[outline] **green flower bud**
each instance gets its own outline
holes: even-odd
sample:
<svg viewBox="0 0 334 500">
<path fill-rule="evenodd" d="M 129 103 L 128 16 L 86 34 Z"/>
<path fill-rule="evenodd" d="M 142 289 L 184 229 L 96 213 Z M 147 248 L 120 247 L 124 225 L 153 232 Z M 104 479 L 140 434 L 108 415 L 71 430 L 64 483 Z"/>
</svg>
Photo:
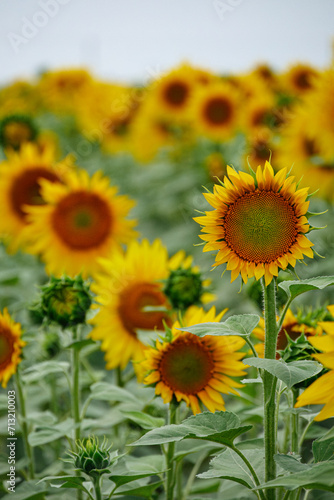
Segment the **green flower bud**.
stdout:
<svg viewBox="0 0 334 500">
<path fill-rule="evenodd" d="M 93 436 L 85 440 L 79 441 L 77 443 L 77 452 L 71 452 L 75 467 L 88 475 L 92 477 L 96 477 L 110 471 L 107 469 L 111 464 L 114 459 L 111 458 L 110 451 L 112 445 L 109 446 L 106 440 L 100 445 L 97 437 Z"/>
<path fill-rule="evenodd" d="M 189 306 L 199 304 L 201 303 L 201 297 L 204 291 L 203 288 L 203 284 L 201 276 L 199 272 L 195 272 L 190 268 L 186 269 L 182 268 L 171 271 L 169 278 L 166 281 L 164 291 L 165 295 L 169 298 L 173 308 L 183 310 L 187 309 Z"/>
<path fill-rule="evenodd" d="M 68 277 L 56 278 L 52 277 L 49 284 L 42 287 L 42 292 L 39 307 L 44 317 L 48 320 L 59 324 L 64 328 L 74 326 L 80 324 L 85 323 L 87 312 L 91 306 L 92 300 L 88 287 L 84 282 L 80 275 L 74 279 Z"/>
</svg>

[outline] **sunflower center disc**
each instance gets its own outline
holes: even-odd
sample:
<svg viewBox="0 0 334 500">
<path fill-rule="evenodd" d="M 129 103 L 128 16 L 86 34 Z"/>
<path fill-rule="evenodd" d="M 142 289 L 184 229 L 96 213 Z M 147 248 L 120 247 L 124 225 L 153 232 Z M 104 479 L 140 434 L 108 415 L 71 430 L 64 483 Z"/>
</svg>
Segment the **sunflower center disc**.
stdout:
<svg viewBox="0 0 334 500">
<path fill-rule="evenodd" d="M 231 104 L 228 100 L 221 97 L 217 97 L 209 100 L 205 107 L 204 112 L 204 117 L 209 123 L 217 126 L 222 125 L 229 122 L 232 115 L 232 109 Z"/>
<path fill-rule="evenodd" d="M 181 81 L 177 82 L 170 83 L 166 88 L 165 91 L 165 98 L 168 103 L 174 106 L 178 107 L 183 105 L 188 95 L 188 89 L 186 85 Z"/>
<path fill-rule="evenodd" d="M 70 194 L 60 201 L 53 214 L 52 220 L 54 229 L 62 241 L 69 247 L 75 250 L 87 250 L 95 248 L 103 244 L 110 233 L 112 225 L 112 216 L 106 202 L 97 195 L 83 191 Z"/>
<path fill-rule="evenodd" d="M 287 253 L 296 240 L 298 232 L 297 227 L 297 218 L 293 208 L 288 201 L 278 193 L 267 191 L 256 190 L 255 192 L 247 193 L 238 199 L 230 206 L 223 223 L 225 234 L 225 239 L 230 249 L 242 259 L 245 261 L 256 263 L 269 263 L 273 261 Z"/>
<path fill-rule="evenodd" d="M 124 326 L 129 333 L 136 335 L 136 329 L 153 330 L 157 328 L 162 331 L 163 327 L 163 319 L 168 323 L 168 318 L 165 312 L 156 310 L 151 311 L 145 310 L 146 307 L 153 306 L 166 306 L 166 298 L 157 285 L 150 283 L 138 283 L 127 288 L 121 293 L 118 311 Z"/>
<path fill-rule="evenodd" d="M 168 349 L 163 355 L 160 364 L 159 370 L 162 376 L 163 381 L 174 391 L 179 391 L 188 394 L 196 394 L 204 388 L 211 378 L 214 366 L 212 355 L 202 343 L 195 340 L 185 338 L 177 340 L 171 344 Z"/>
<path fill-rule="evenodd" d="M 46 179 L 52 182 L 56 182 L 59 181 L 59 177 L 54 173 L 42 167 L 37 167 L 32 169 L 29 169 L 18 176 L 12 186 L 10 192 L 10 199 L 12 207 L 16 213 L 21 219 L 25 219 L 24 205 L 40 205 L 45 203 L 41 196 L 39 180 Z"/>
<path fill-rule="evenodd" d="M 6 329 L 2 328 L 0 331 L 0 367 L 4 367 L 5 366 L 11 362 L 12 355 L 14 351 L 11 333 Z"/>
</svg>

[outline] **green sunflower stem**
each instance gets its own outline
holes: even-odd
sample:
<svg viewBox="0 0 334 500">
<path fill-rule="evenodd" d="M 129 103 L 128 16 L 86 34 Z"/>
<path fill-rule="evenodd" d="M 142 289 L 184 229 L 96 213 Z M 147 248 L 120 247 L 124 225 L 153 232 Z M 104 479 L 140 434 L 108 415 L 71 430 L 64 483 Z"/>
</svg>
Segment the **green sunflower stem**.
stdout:
<svg viewBox="0 0 334 500">
<path fill-rule="evenodd" d="M 294 453 L 299 453 L 299 417 L 298 413 L 293 413 L 292 416 L 292 422 L 291 443 L 291 451 Z M 292 407 L 293 409 L 295 405 L 299 394 L 299 389 L 294 388 L 292 389 L 293 399 L 292 403 Z"/>
<path fill-rule="evenodd" d="M 167 469 L 166 478 L 166 500 L 173 500 L 174 496 L 175 476 L 175 469 L 176 469 L 174 461 L 175 443 L 176 442 L 172 442 L 168 444 L 166 456 L 166 465 Z M 169 415 L 168 424 L 170 425 L 176 423 L 177 415 L 177 409 L 179 405 L 174 398 L 169 404 Z"/>
<path fill-rule="evenodd" d="M 276 414 L 276 388 L 277 378 L 267 371 L 264 370 L 262 376 L 263 380 L 264 400 L 264 429 L 265 451 L 265 482 L 276 479 L 276 465 L 274 456 L 277 451 Z M 276 349 L 278 332 L 276 322 L 276 283 L 274 278 L 269 285 L 265 285 L 264 279 L 262 279 L 264 302 L 265 336 L 265 359 L 276 359 Z M 267 500 L 276 500 L 276 492 L 274 488 L 266 489 Z"/>
<path fill-rule="evenodd" d="M 102 500 L 102 494 L 101 490 L 102 476 L 98 476 L 93 482 L 94 486 L 95 496 L 96 500 Z"/>
<path fill-rule="evenodd" d="M 27 416 L 26 412 L 25 399 L 22 385 L 20 375 L 20 369 L 21 368 L 17 367 L 17 371 L 15 375 L 15 379 L 18 396 L 18 401 L 21 415 L 22 419 L 21 424 L 21 428 L 24 442 L 25 450 L 28 461 L 29 479 L 34 479 L 35 475 L 34 468 L 34 462 L 33 451 L 29 443 L 28 437 L 29 433 L 28 428 L 26 416 Z"/>
<path fill-rule="evenodd" d="M 75 426 L 75 442 L 80 439 L 80 426 L 81 422 L 80 413 L 80 385 L 79 381 L 80 363 L 79 356 L 80 358 L 80 352 L 77 348 L 72 348 L 72 411 L 72 415 L 74 420 Z M 73 343 L 78 339 L 78 333 L 77 328 L 74 327 L 72 331 L 73 331 Z"/>
</svg>

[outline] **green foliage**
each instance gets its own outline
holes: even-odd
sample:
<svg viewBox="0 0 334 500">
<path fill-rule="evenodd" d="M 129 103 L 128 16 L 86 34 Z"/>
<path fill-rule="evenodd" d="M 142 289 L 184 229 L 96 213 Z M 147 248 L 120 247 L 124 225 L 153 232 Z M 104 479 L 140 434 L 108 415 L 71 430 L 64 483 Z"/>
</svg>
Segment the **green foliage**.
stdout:
<svg viewBox="0 0 334 500">
<path fill-rule="evenodd" d="M 256 315 L 252 314 L 245 314 L 243 315 L 235 315 L 222 322 L 212 322 L 199 324 L 184 328 L 180 328 L 180 330 L 189 332 L 201 337 L 208 335 L 221 336 L 235 335 L 240 336 L 249 336 L 258 324 L 260 318 Z"/>
</svg>

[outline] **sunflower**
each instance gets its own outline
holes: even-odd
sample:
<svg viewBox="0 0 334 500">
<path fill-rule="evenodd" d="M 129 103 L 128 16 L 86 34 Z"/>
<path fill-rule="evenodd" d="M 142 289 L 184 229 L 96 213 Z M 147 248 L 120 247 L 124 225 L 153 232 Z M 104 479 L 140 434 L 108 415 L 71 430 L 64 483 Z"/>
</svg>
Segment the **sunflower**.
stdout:
<svg viewBox="0 0 334 500">
<path fill-rule="evenodd" d="M 153 330 L 163 330 L 163 321 L 169 322 L 167 311 L 168 307 L 168 301 L 162 290 L 163 286 L 162 280 L 168 277 L 168 256 L 167 251 L 160 241 L 156 239 L 151 245 L 146 239 L 141 242 L 134 241 L 129 244 L 126 253 L 115 252 L 107 259 L 101 259 L 101 263 L 104 273 L 97 276 L 91 288 L 93 292 L 97 294 L 96 300 L 100 307 L 99 311 L 90 322 L 95 326 L 90 334 L 92 339 L 102 341 L 101 349 L 105 352 L 106 368 L 112 369 L 118 366 L 124 368 L 130 360 L 138 361 L 143 358 L 144 342 Z"/>
<path fill-rule="evenodd" d="M 267 161 L 276 160 L 276 152 L 273 150 L 276 149 L 276 145 L 274 145 L 273 133 L 269 128 L 264 127 L 247 137 L 246 152 L 244 156 L 244 160 L 245 166 L 250 165 L 259 165 L 263 167 Z"/>
<path fill-rule="evenodd" d="M 48 71 L 43 73 L 36 87 L 36 90 L 42 101 L 43 107 L 48 110 L 57 114 L 68 114 L 75 113 L 78 108 L 82 103 L 83 98 L 89 93 L 90 86 L 93 84 L 93 80 L 89 73 L 83 69 L 64 69 L 57 71 Z"/>
<path fill-rule="evenodd" d="M 322 334 L 323 330 L 319 323 L 313 326 L 304 322 L 302 318 L 296 317 L 290 309 L 288 309 L 282 325 L 282 327 L 278 334 L 277 343 L 277 350 L 284 350 L 288 343 L 286 333 L 293 340 L 295 340 L 303 333 L 307 338 L 311 336 Z M 264 342 L 265 338 L 265 326 L 264 319 L 260 318 L 259 324 L 252 332 L 256 338 Z M 256 344 L 256 350 L 262 358 L 264 354 L 264 343 Z M 280 356 L 277 352 L 276 356 L 277 360 Z"/>
<path fill-rule="evenodd" d="M 90 140 L 98 141 L 104 150 L 110 153 L 115 153 L 128 150 L 130 146 L 129 138 L 132 121 L 139 107 L 139 99 L 141 98 L 140 89 L 136 90 L 126 86 L 98 82 L 90 86 L 86 94 L 82 95 L 84 100 L 83 105 L 78 108 L 77 117 L 79 127 L 84 135 Z"/>
<path fill-rule="evenodd" d="M 290 68 L 288 71 L 281 76 L 282 86 L 290 93 L 296 95 L 301 95 L 306 93 L 313 89 L 316 83 L 316 80 L 319 74 L 317 70 L 309 65 L 305 64 L 298 63 Z"/>
<path fill-rule="evenodd" d="M 154 81 L 148 88 L 148 93 L 147 98 L 158 111 L 162 117 L 167 118 L 175 122 L 181 120 L 188 119 L 187 115 L 192 94 L 196 84 L 199 84 L 199 79 L 203 76 L 196 72 L 188 64 L 184 64 L 173 70 Z"/>
<path fill-rule="evenodd" d="M 309 125 L 311 132 L 317 139 L 320 145 L 321 151 L 325 158 L 326 159 L 331 159 L 331 163 L 333 163 L 334 155 L 334 69 L 331 69 L 322 73 L 320 78 L 318 79 L 314 88 L 307 96 L 305 103 L 309 113 Z"/>
<path fill-rule="evenodd" d="M 35 86 L 25 81 L 16 81 L 10 85 L 0 89 L 0 118 L 3 118 L 8 115 L 17 114 L 34 115 L 40 108 L 39 96 Z"/>
<path fill-rule="evenodd" d="M 294 173 L 302 178 L 301 184 L 305 186 L 312 184 L 317 191 L 317 196 L 330 200 L 333 199 L 334 177 L 334 158 L 331 157 L 331 151 L 323 149 L 322 134 L 325 133 L 324 129 L 314 130 L 310 116 L 310 112 L 309 107 L 301 105 L 295 108 L 294 116 L 290 120 L 281 130 L 281 139 L 276 149 L 275 162 L 280 169 L 291 164 L 291 158 L 294 158 Z"/>
<path fill-rule="evenodd" d="M 193 266 L 193 257 L 180 250 L 169 260 L 169 268 L 170 272 L 168 277 L 165 281 L 164 292 L 168 298 L 173 308 L 177 310 L 185 310 L 192 305 L 198 305 L 207 303 L 215 300 L 215 296 L 206 290 L 211 285 L 211 280 L 203 279 L 198 266 Z"/>
<path fill-rule="evenodd" d="M 287 169 L 282 169 L 275 176 L 271 165 L 267 162 L 264 168 L 258 167 L 256 173 L 251 171 L 252 175 L 242 172 L 238 172 L 227 166 L 229 178 L 225 176 L 223 185 L 214 185 L 214 194 L 204 193 L 205 197 L 215 210 L 193 219 L 203 226 L 202 232 L 208 233 L 200 236 L 206 243 L 203 251 L 218 250 L 214 266 L 227 263 L 227 270 L 231 270 L 231 282 L 240 274 L 244 282 L 253 275 L 258 281 L 263 275 L 267 286 L 272 280 L 273 276 L 277 276 L 279 268 L 286 269 L 288 265 L 295 266 L 297 259 L 303 259 L 304 255 L 313 258 L 312 243 L 304 236 L 310 229 L 306 216 L 309 204 L 307 200 L 308 188 L 297 189 L 293 176 L 287 176 Z"/>
<path fill-rule="evenodd" d="M 177 330 L 182 326 L 177 320 L 173 325 L 171 332 L 172 337 L 170 342 L 156 340 L 156 347 L 145 349 L 145 359 L 142 363 L 144 369 L 149 373 L 144 380 L 145 384 L 154 384 L 156 394 L 161 396 L 165 404 L 169 403 L 174 395 L 178 401 L 184 400 L 191 408 L 194 414 L 201 412 L 200 401 L 212 412 L 219 410 L 225 410 L 225 403 L 220 393 L 228 394 L 229 393 L 238 394 L 235 388 L 242 386 L 230 377 L 237 377 L 244 374 L 245 365 L 240 361 L 245 355 L 238 350 L 246 343 L 242 338 L 234 336 L 226 337 L 206 336 L 201 338 L 188 332 Z M 186 311 L 183 320 L 183 326 L 185 327 L 200 323 L 220 321 L 227 309 L 217 315 L 214 306 L 207 313 L 201 308 L 193 306 Z"/>
<path fill-rule="evenodd" d="M 329 371 L 320 377 L 313 383 L 298 397 L 296 407 L 300 407 L 311 404 L 325 404 L 320 413 L 315 417 L 315 421 L 321 421 L 334 416 L 334 321 L 326 321 L 319 324 L 327 334 L 320 337 L 315 337 L 309 338 L 309 342 L 317 349 L 324 352 L 314 355 L 314 358 L 323 364 Z M 334 304 L 328 307 L 328 308 L 332 316 L 334 316 Z"/>
<path fill-rule="evenodd" d="M 0 311 L 0 382 L 2 383 L 2 387 L 5 388 L 10 378 L 16 371 L 18 365 L 21 361 L 20 356 L 21 356 L 22 348 L 26 343 L 21 339 L 21 326 L 19 323 L 15 323 L 10 316 L 6 308 L 5 308 L 2 314 Z"/>
<path fill-rule="evenodd" d="M 28 206 L 41 205 L 45 203 L 41 193 L 40 182 L 42 179 L 46 179 L 53 183 L 59 184 L 63 179 L 64 173 L 70 168 L 67 160 L 57 164 L 56 165 L 54 157 L 54 148 L 50 145 L 41 151 L 39 145 L 27 143 L 23 144 L 19 152 L 7 151 L 7 155 L 8 159 L 0 164 L 0 195 L 2 202 L 2 216 L 0 222 L 0 233 L 2 237 L 8 245 L 8 252 L 15 252 L 21 246 L 25 247 L 25 241 L 24 230 L 28 223 L 27 212 Z"/>
<path fill-rule="evenodd" d="M 198 133 L 214 140 L 221 140 L 230 137 L 236 130 L 238 122 L 238 93 L 233 86 L 227 82 L 217 82 L 206 86 L 200 87 L 194 95 L 191 108 L 191 116 L 193 125 Z"/>
<path fill-rule="evenodd" d="M 41 182 L 43 199 L 48 203 L 43 206 L 27 207 L 29 225 L 26 229 L 26 236 L 29 240 L 28 250 L 34 254 L 41 254 L 41 258 L 45 262 L 47 273 L 59 276 L 63 274 L 73 277 L 81 273 L 84 278 L 100 269 L 96 258 L 108 255 L 112 249 L 123 243 L 128 243 L 137 233 L 132 229 L 136 221 L 125 219 L 135 203 L 124 195 L 117 195 L 118 187 L 110 186 L 108 178 L 98 171 L 90 178 L 87 172 L 83 170 L 69 172 L 66 176 L 66 184 L 55 184 L 45 180 Z"/>
<path fill-rule="evenodd" d="M 253 133 L 265 127 L 271 126 L 274 104 L 275 106 L 274 97 L 270 93 L 266 92 L 266 94 L 257 95 L 247 100 L 243 108 L 243 127 L 246 134 Z"/>
</svg>

